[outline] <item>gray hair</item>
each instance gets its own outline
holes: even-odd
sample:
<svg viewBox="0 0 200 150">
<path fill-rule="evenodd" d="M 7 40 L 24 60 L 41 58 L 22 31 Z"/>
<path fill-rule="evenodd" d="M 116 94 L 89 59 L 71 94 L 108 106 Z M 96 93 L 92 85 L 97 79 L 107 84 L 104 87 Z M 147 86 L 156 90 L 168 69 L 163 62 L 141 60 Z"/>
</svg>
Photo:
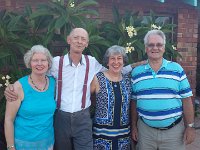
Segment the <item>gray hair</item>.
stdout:
<svg viewBox="0 0 200 150">
<path fill-rule="evenodd" d="M 49 70 L 52 66 L 52 59 L 53 59 L 48 49 L 41 45 L 34 45 L 31 49 L 26 52 L 24 56 L 24 61 L 27 68 L 31 68 L 31 67 L 30 63 L 32 58 L 35 53 L 44 53 L 42 54 L 46 55 L 49 67 Z"/>
<path fill-rule="evenodd" d="M 110 56 L 119 54 L 123 56 L 123 61 L 125 65 L 128 61 L 128 57 L 125 51 L 125 48 L 117 45 L 114 45 L 109 48 L 107 50 L 105 54 L 103 60 L 103 62 L 106 66 L 108 64 L 109 58 Z"/>
<path fill-rule="evenodd" d="M 160 30 L 152 30 L 148 31 L 144 38 L 144 44 L 146 48 L 149 43 L 148 42 L 150 36 L 152 35 L 156 35 L 160 36 L 163 40 L 164 47 L 165 47 L 166 41 L 166 37 L 164 33 Z"/>
</svg>

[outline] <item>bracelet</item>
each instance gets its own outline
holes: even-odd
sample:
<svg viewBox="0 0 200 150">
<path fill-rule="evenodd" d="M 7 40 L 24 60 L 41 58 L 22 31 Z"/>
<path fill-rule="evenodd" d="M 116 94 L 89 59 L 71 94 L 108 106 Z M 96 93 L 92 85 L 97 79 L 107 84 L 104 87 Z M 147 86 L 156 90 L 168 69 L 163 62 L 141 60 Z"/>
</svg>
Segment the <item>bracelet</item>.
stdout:
<svg viewBox="0 0 200 150">
<path fill-rule="evenodd" d="M 11 148 L 15 148 L 15 146 L 13 145 L 9 146 L 7 146 L 7 150 L 11 150 Z"/>
</svg>

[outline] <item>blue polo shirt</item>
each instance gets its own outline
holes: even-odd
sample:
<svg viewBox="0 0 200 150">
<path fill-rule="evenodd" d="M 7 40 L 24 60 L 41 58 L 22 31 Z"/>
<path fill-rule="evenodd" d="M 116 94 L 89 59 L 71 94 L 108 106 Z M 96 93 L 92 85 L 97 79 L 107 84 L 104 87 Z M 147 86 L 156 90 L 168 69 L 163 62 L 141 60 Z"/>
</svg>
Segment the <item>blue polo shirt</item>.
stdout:
<svg viewBox="0 0 200 150">
<path fill-rule="evenodd" d="M 140 117 L 142 117 L 145 123 L 153 127 L 164 127 L 168 126 L 174 122 L 178 118 L 182 115 L 183 111 L 182 104 L 182 99 L 192 96 L 192 93 L 189 82 L 183 69 L 179 64 L 171 61 L 167 61 L 167 60 L 163 58 L 162 66 L 160 68 L 156 73 L 149 64 L 141 65 L 133 69 L 132 74 L 132 89 L 133 93 L 132 98 L 137 101 L 137 111 Z"/>
</svg>

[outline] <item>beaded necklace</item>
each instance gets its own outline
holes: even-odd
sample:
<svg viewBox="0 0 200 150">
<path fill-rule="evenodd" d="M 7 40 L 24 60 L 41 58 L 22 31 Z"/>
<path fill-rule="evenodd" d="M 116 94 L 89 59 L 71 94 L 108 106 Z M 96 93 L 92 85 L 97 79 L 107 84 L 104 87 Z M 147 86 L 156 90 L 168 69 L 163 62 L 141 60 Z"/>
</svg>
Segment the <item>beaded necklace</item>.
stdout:
<svg viewBox="0 0 200 150">
<path fill-rule="evenodd" d="M 43 89 L 38 88 L 34 82 L 33 81 L 31 76 L 30 74 L 30 78 L 32 85 L 33 83 L 34 88 L 35 88 L 40 91 L 44 91 L 46 89 L 47 83 L 47 77 L 45 75 L 45 80 L 46 82 Z"/>
</svg>

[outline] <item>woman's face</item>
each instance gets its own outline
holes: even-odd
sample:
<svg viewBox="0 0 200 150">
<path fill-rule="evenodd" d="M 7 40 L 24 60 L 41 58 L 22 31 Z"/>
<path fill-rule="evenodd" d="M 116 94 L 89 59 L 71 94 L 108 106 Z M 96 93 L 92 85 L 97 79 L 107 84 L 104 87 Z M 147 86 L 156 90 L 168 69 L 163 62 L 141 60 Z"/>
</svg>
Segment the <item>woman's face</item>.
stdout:
<svg viewBox="0 0 200 150">
<path fill-rule="evenodd" d="M 32 74 L 33 73 L 40 75 L 46 74 L 46 73 L 48 70 L 49 65 L 46 55 L 42 53 L 35 53 L 32 57 L 30 64 L 32 70 Z"/>
<path fill-rule="evenodd" d="M 117 54 L 115 55 L 111 55 L 109 58 L 107 66 L 110 68 L 108 69 L 114 73 L 121 73 L 121 71 L 124 65 L 123 56 L 121 54 Z"/>
</svg>

